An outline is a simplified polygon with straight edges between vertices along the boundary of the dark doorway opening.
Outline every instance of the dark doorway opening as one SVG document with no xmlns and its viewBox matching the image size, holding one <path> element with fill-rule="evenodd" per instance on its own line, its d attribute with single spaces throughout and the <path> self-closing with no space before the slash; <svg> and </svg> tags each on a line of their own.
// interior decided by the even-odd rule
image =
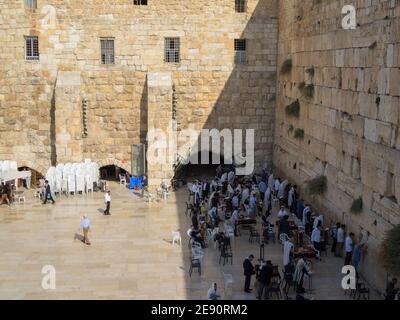
<svg viewBox="0 0 400 320">
<path fill-rule="evenodd" d="M 119 175 L 123 175 L 128 178 L 129 174 L 126 170 L 114 165 L 108 165 L 100 168 L 100 177 L 102 180 L 113 181 L 119 181 Z"/>
<path fill-rule="evenodd" d="M 31 171 L 31 177 L 30 182 L 30 184 L 28 179 L 28 182 L 29 186 L 26 185 L 27 181 L 20 179 L 19 178 L 18 185 L 19 183 L 18 187 L 33 188 L 38 188 L 40 185 L 40 179 L 44 179 L 43 175 L 39 172 L 29 167 L 18 167 L 18 171 Z"/>
</svg>

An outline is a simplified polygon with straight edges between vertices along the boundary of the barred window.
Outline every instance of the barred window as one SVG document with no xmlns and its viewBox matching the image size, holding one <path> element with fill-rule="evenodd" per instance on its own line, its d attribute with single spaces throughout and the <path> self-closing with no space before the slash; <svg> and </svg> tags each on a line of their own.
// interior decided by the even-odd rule
<svg viewBox="0 0 400 320">
<path fill-rule="evenodd" d="M 147 0 L 135 0 L 133 1 L 134 5 L 147 5 Z"/>
<path fill-rule="evenodd" d="M 25 59 L 28 60 L 39 60 L 39 50 L 38 37 L 36 36 L 26 36 L 25 39 Z"/>
<path fill-rule="evenodd" d="M 246 12 L 246 0 L 235 0 L 235 8 L 236 12 L 237 12 L 241 13 Z"/>
<path fill-rule="evenodd" d="M 234 42 L 235 58 L 234 56 L 235 64 L 246 64 L 247 62 L 247 56 L 246 39 L 235 39 Z"/>
<path fill-rule="evenodd" d="M 25 0 L 25 6 L 26 8 L 35 9 L 37 8 L 37 0 Z"/>
<path fill-rule="evenodd" d="M 165 38 L 165 54 L 164 61 L 168 63 L 179 63 L 180 61 L 180 39 L 178 38 Z"/>
<path fill-rule="evenodd" d="M 104 64 L 113 64 L 115 63 L 114 44 L 114 39 L 112 38 L 104 38 L 102 39 L 101 40 L 101 63 Z"/>
</svg>

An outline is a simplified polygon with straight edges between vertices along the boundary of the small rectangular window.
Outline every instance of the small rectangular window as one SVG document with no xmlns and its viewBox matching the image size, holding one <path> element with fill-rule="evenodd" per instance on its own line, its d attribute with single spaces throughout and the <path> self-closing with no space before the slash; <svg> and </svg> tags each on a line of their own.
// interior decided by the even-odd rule
<svg viewBox="0 0 400 320">
<path fill-rule="evenodd" d="M 135 0 L 133 1 L 134 5 L 147 5 L 147 0 Z"/>
<path fill-rule="evenodd" d="M 241 13 L 246 12 L 246 0 L 235 0 L 235 8 L 236 12 Z"/>
<path fill-rule="evenodd" d="M 38 37 L 36 36 L 26 36 L 25 39 L 25 59 L 28 60 L 39 60 L 39 50 Z"/>
<path fill-rule="evenodd" d="M 178 38 L 165 38 L 165 54 L 164 61 L 168 63 L 179 63 L 180 61 L 180 39 Z"/>
<path fill-rule="evenodd" d="M 26 8 L 35 9 L 37 8 L 37 0 L 25 0 L 25 6 Z"/>
<path fill-rule="evenodd" d="M 235 58 L 234 56 L 235 64 L 247 64 L 247 54 L 246 39 L 235 39 L 234 42 Z"/>
<path fill-rule="evenodd" d="M 102 39 L 101 40 L 101 60 L 102 64 L 113 64 L 115 63 L 114 44 L 114 39 L 112 38 L 104 38 Z"/>
</svg>

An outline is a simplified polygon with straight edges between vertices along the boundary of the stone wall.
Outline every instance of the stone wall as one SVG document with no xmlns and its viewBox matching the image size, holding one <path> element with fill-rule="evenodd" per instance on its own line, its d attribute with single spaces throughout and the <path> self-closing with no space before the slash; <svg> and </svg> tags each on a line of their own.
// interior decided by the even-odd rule
<svg viewBox="0 0 400 320">
<path fill-rule="evenodd" d="M 394 225 L 400 223 L 400 130 L 399 126 L 400 92 L 400 1 L 355 1 L 358 27 L 354 30 L 342 30 L 342 8 L 346 3 L 342 1 L 282 0 L 280 4 L 280 24 L 278 69 L 290 57 L 293 62 L 293 68 L 288 74 L 279 74 L 274 155 L 274 165 L 279 172 L 301 187 L 303 195 L 305 182 L 320 174 L 327 176 L 328 188 L 324 195 L 308 199 L 333 222 L 340 221 L 348 225 L 348 230 L 364 236 L 368 243 L 369 249 L 361 264 L 361 272 L 375 285 L 382 289 L 385 285 L 386 272 L 379 267 L 379 247 L 386 231 Z M 286 115 L 285 107 L 297 99 L 300 103 L 300 117 Z M 314 96 L 308 99 L 298 87 L 301 82 L 314 85 Z M 363 210 L 358 214 L 349 213 L 352 201 L 362 196 Z M 293 136 L 296 129 L 304 129 L 304 139 L 297 139 Z"/>
<path fill-rule="evenodd" d="M 247 0 L 247 13 L 236 13 L 233 0 L 210 1 L 150 0 L 148 6 L 134 6 L 132 0 L 88 1 L 38 0 L 37 10 L 26 9 L 22 0 L 1 0 L 0 33 L 2 62 L 0 68 L 0 158 L 16 160 L 42 172 L 57 161 L 75 161 L 91 158 L 102 165 L 115 164 L 130 171 L 131 145 L 145 142 L 147 130 L 147 99 L 146 84 L 147 74 L 153 72 L 170 72 L 175 86 L 178 128 L 194 127 L 199 130 L 206 126 L 220 128 L 256 128 L 257 163 L 259 167 L 272 160 L 274 102 L 276 83 L 276 63 L 278 20 L 277 0 Z M 181 60 L 179 64 L 164 64 L 164 37 L 181 37 Z M 115 37 L 115 65 L 102 65 L 100 58 L 100 37 Z M 24 57 L 24 38 L 28 35 L 39 35 L 40 61 L 26 61 Z M 248 38 L 248 65 L 239 66 L 233 64 L 235 38 Z M 80 83 L 66 89 L 58 80 L 66 73 L 80 73 Z M 88 103 L 88 136 L 82 137 L 82 115 L 81 102 L 85 98 Z"/>
</svg>

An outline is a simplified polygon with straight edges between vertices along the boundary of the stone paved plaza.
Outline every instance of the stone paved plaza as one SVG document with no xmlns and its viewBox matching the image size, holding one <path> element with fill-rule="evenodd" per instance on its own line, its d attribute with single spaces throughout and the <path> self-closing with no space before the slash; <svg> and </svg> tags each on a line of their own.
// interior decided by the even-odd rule
<svg viewBox="0 0 400 320">
<path fill-rule="evenodd" d="M 112 197 L 111 216 L 106 217 L 100 212 L 103 207 L 103 194 L 99 192 L 89 196 L 63 197 L 56 199 L 56 204 L 42 205 L 37 198 L 29 195 L 25 204 L 16 204 L 9 208 L 4 205 L 0 207 L 0 299 L 202 299 L 206 299 L 207 291 L 213 281 L 217 282 L 223 295 L 223 273 L 234 274 L 233 299 L 255 299 L 255 295 L 243 292 L 242 260 L 252 252 L 257 258 L 259 254 L 258 245 L 249 243 L 247 234 L 243 232 L 233 243 L 233 265 L 219 266 L 219 251 L 212 246 L 206 248 L 202 276 L 195 271 L 190 278 L 188 274 L 189 261 L 188 238 L 185 234 L 191 220 L 185 216 L 185 202 L 187 198 L 187 191 L 185 187 L 172 194 L 169 199 L 149 204 L 127 189 L 116 184 L 111 184 Z M 328 254 L 320 262 L 313 262 L 313 292 L 306 297 L 318 299 L 348 299 L 341 288 L 341 260 Z M 94 228 L 89 236 L 93 245 L 87 246 L 75 238 L 83 213 L 88 213 Z M 56 269 L 56 290 L 44 291 L 41 286 L 42 276 L 41 272 L 44 265 L 53 265 Z M 282 252 L 279 244 L 270 244 L 265 247 L 265 257 L 275 264 L 282 264 Z M 171 245 L 171 230 L 180 230 L 182 237 L 182 247 Z M 372 292 L 371 300 L 380 298 Z M 308 289 L 308 280 L 304 285 Z"/>
</svg>

